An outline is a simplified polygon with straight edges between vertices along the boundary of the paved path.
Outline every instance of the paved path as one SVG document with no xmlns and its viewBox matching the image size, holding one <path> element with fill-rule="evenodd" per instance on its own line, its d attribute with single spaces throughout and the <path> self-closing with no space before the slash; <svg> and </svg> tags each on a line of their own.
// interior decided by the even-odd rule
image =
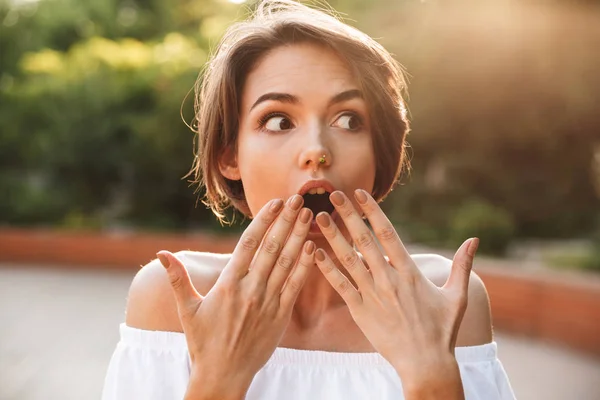
<svg viewBox="0 0 600 400">
<path fill-rule="evenodd" d="M 76 400 L 99 399 L 108 362 L 118 338 L 117 326 L 122 320 L 128 286 L 133 276 L 133 272 L 94 271 L 41 268 L 30 266 L 0 265 L 0 400 Z M 500 355 L 519 400 L 600 400 L 600 361 L 550 345 L 499 334 L 495 337 L 499 345 Z"/>
</svg>

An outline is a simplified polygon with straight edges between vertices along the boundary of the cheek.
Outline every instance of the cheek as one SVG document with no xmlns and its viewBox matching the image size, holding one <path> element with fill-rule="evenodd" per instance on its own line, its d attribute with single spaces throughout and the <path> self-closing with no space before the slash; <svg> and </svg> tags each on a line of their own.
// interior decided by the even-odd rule
<svg viewBox="0 0 600 400">
<path fill-rule="evenodd" d="M 368 190 L 372 190 L 374 183 L 376 166 L 374 152 L 370 137 L 367 137 L 362 140 L 354 141 L 347 141 L 338 147 L 339 153 L 336 158 L 343 167 L 339 169 L 345 172 L 341 179 L 352 179 L 348 181 L 346 187 L 351 188 L 362 188 Z"/>
<path fill-rule="evenodd" d="M 283 168 L 282 152 L 276 142 L 272 140 L 262 140 L 258 137 L 240 143 L 238 154 L 238 160 L 242 182 L 243 182 L 246 195 L 246 199 L 252 215 L 256 215 L 263 205 L 280 194 L 281 188 L 278 182 L 282 182 L 279 176 L 286 173 L 286 168 Z"/>
<path fill-rule="evenodd" d="M 242 170 L 244 182 L 248 179 L 260 182 L 266 177 L 277 175 L 283 169 L 287 168 L 286 161 L 289 160 L 289 156 L 280 138 L 270 137 L 258 135 L 247 141 L 240 149 L 241 170 Z"/>
</svg>

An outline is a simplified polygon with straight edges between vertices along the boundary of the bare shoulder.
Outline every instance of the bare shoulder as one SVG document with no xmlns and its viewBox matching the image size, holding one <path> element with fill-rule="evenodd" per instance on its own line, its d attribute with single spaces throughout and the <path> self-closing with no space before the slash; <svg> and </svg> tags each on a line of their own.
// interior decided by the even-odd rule
<svg viewBox="0 0 600 400">
<path fill-rule="evenodd" d="M 158 259 L 154 259 L 139 270 L 135 276 L 130 287 L 127 301 L 126 316 L 126 324 L 131 327 L 147 330 L 153 330 L 177 332 L 183 332 L 178 316 L 176 303 L 166 271 Z M 231 255 L 186 251 L 174 253 L 182 262 L 187 269 L 191 279 L 196 289 L 201 295 L 205 295 L 212 288 Z"/>
<path fill-rule="evenodd" d="M 484 284 L 480 277 L 475 272 L 471 272 L 468 295 L 468 305 L 460 327 L 456 346 L 472 346 L 490 343 L 493 339 L 491 314 L 488 294 Z M 443 286 L 447 279 L 451 270 L 452 260 L 439 255 L 431 254 L 412 255 L 414 261 L 427 278 L 431 280 L 437 286 Z"/>
</svg>

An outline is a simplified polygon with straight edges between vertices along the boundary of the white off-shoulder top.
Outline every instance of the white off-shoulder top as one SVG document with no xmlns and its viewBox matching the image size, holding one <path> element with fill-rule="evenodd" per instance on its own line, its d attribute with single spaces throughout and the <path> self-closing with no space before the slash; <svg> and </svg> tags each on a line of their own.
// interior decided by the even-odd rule
<svg viewBox="0 0 600 400">
<path fill-rule="evenodd" d="M 379 353 L 345 353 L 277 348 L 265 365 L 256 375 L 247 393 L 247 400 L 363 400 L 404 400 L 401 380 L 393 367 Z M 120 327 L 120 339 L 109 364 L 103 390 L 102 400 L 176 400 L 183 399 L 189 380 L 191 363 L 184 334 L 177 332 L 151 331 L 132 328 L 123 323 Z M 497 355 L 497 342 L 469 347 L 456 347 L 455 354 L 460 370 L 466 400 L 507 400 L 515 398 L 505 371 Z"/>
</svg>

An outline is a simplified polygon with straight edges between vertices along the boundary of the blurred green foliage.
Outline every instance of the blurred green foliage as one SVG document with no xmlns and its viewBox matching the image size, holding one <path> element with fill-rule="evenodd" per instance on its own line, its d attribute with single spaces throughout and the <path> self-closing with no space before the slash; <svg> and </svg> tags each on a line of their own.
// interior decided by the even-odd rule
<svg viewBox="0 0 600 400">
<path fill-rule="evenodd" d="M 453 242 L 457 225 L 474 223 L 456 221 L 458 214 L 474 220 L 481 211 L 469 210 L 469 199 L 477 198 L 492 207 L 489 218 L 506 232 L 514 225 L 513 238 L 589 238 L 600 226 L 593 218 L 600 210 L 600 94 L 600 55 L 592 49 L 600 48 L 600 9 L 597 4 L 577 5 L 567 2 L 475 2 L 464 0 L 464 7 L 451 3 L 389 2 L 385 12 L 377 11 L 364 15 L 362 21 L 403 64 L 409 73 L 409 85 L 412 131 L 410 135 L 412 171 L 392 194 L 394 219 L 412 238 L 438 244 Z M 505 248 L 506 236 L 496 239 L 482 235 L 481 250 Z"/>
<path fill-rule="evenodd" d="M 600 220 L 597 225 L 598 227 L 594 233 L 592 237 L 592 249 L 586 263 L 585 268 L 592 269 L 600 272 Z"/>
<path fill-rule="evenodd" d="M 600 57 L 593 49 L 600 48 L 600 11 L 599 7 L 530 3 L 518 16 L 507 11 L 510 7 L 487 9 L 480 3 L 465 1 L 444 5 L 434 2 L 334 0 L 331 6 L 357 20 L 356 25 L 382 42 L 405 66 L 410 75 L 411 146 L 412 170 L 384 204 L 386 211 L 411 239 L 452 246 L 470 236 L 481 236 L 481 250 L 500 254 L 514 237 L 591 237 L 600 203 L 594 184 L 600 179 L 593 171 L 594 156 L 600 158 Z M 0 0 L 0 223 L 17 226 L 45 225 L 58 227 L 99 229 L 120 226 L 150 229 L 219 229 L 215 218 L 197 200 L 197 195 L 183 178 L 193 159 L 193 135 L 180 116 L 189 122 L 193 116 L 191 89 L 210 51 L 229 22 L 244 16 L 246 8 L 223 0 Z"/>
<path fill-rule="evenodd" d="M 543 258 L 547 265 L 564 269 L 585 269 L 600 272 L 600 221 L 598 221 L 598 228 L 592 233 L 590 243 L 587 245 L 572 246 L 568 248 L 558 249 L 547 254 Z"/>
<path fill-rule="evenodd" d="M 193 111 L 191 98 L 182 106 L 182 101 L 191 88 L 207 56 L 208 43 L 222 31 L 227 21 L 235 16 L 238 8 L 209 1 L 100 1 L 45 0 L 17 5 L 0 2 L 0 21 L 4 21 L 1 39 L 2 73 L 0 80 L 0 166 L 0 221 L 14 225 L 50 225 L 80 228 L 101 228 L 111 224 L 161 229 L 178 229 L 188 227 L 217 225 L 205 209 L 195 209 L 196 197 L 182 178 L 188 170 L 193 156 L 193 135 L 182 120 L 181 111 L 189 122 Z"/>
<path fill-rule="evenodd" d="M 515 225 L 510 214 L 505 210 L 495 207 L 484 201 L 478 200 L 471 200 L 463 204 L 453 216 L 450 225 L 449 245 L 457 249 L 466 238 L 471 237 L 476 237 L 480 238 L 480 243 L 479 250 L 486 253 L 501 255 L 505 253 L 515 233 Z"/>
</svg>

